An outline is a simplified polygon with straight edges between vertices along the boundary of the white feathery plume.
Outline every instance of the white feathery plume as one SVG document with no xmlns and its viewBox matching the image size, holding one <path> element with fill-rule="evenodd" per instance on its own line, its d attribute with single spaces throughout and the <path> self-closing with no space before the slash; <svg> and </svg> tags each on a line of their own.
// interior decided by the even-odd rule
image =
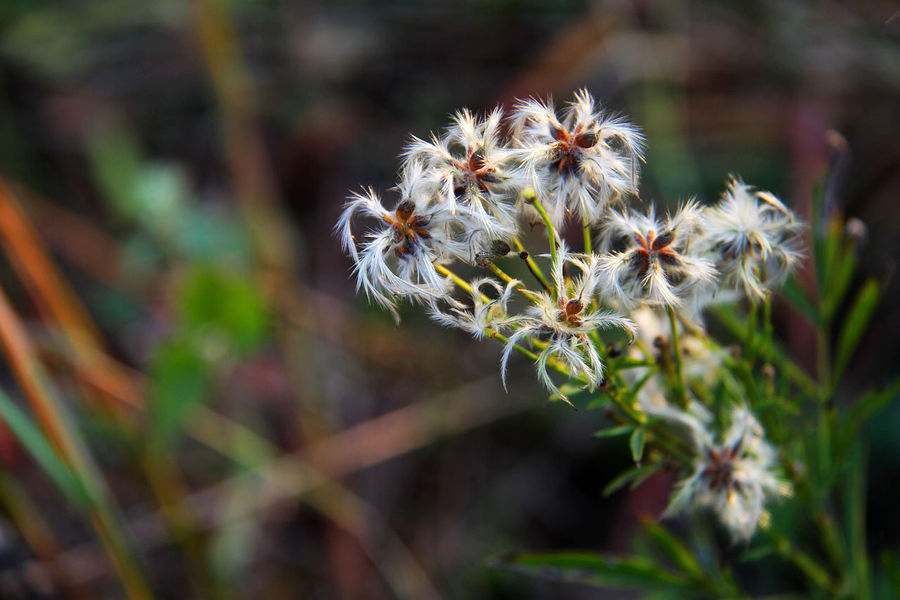
<svg viewBox="0 0 900 600">
<path fill-rule="evenodd" d="M 511 119 L 514 148 L 511 153 L 520 163 L 519 171 L 523 180 L 535 189 L 539 199 L 546 207 L 554 226 L 561 227 L 568 212 L 586 218 L 589 223 L 598 223 L 610 203 L 638 192 L 639 165 L 643 158 L 644 138 L 636 127 L 620 118 L 609 116 L 597 107 L 593 97 L 583 88 L 558 116 L 551 102 L 532 99 L 522 101 L 514 107 Z"/>
<path fill-rule="evenodd" d="M 471 292 L 472 306 L 471 310 L 461 303 L 453 299 L 448 299 L 449 311 L 442 311 L 436 302 L 429 302 L 428 307 L 429 314 L 433 319 L 446 326 L 459 328 L 471 334 L 477 339 L 483 339 L 490 329 L 501 333 L 516 321 L 517 317 L 508 315 L 507 304 L 516 286 L 522 283 L 512 278 L 504 287 L 494 280 L 489 278 L 482 278 L 471 281 L 472 293 Z M 492 288 L 498 295 L 496 298 L 485 300 L 481 294 L 484 287 Z"/>
<path fill-rule="evenodd" d="M 627 211 L 610 211 L 602 225 L 604 244 L 609 246 L 619 239 L 625 239 L 625 250 L 612 252 L 600 258 L 600 268 L 604 276 L 605 292 L 629 307 L 644 303 L 676 307 L 682 305 L 699 284 L 711 284 L 715 277 L 715 270 L 710 260 L 696 254 L 691 247 L 692 238 L 702 221 L 702 209 L 694 200 L 686 202 L 674 215 L 667 214 L 663 219 L 656 218 L 654 207 L 650 205 L 648 215 Z"/>
<path fill-rule="evenodd" d="M 518 223 L 512 191 L 516 186 L 508 165 L 510 156 L 501 136 L 502 109 L 498 107 L 481 120 L 466 108 L 454 114 L 451 126 L 440 137 L 433 134 L 428 142 L 414 136 L 403 155 L 404 168 L 412 164 L 423 164 L 426 177 L 435 189 L 434 199 L 447 205 L 458 222 L 469 250 L 468 259 L 471 263 L 476 252 L 485 250 L 493 240 L 509 241 L 518 233 Z"/>
<path fill-rule="evenodd" d="M 699 441 L 693 472 L 678 483 L 666 513 L 671 515 L 683 510 L 711 509 L 730 533 L 734 541 L 749 541 L 758 526 L 766 520 L 765 502 L 771 497 L 790 495 L 790 486 L 779 479 L 775 472 L 776 453 L 766 440 L 762 427 L 745 406 L 735 406 L 730 413 L 730 426 L 718 442 L 708 432 L 707 424 L 698 419 L 695 426 L 700 429 L 694 439 Z"/>
<path fill-rule="evenodd" d="M 399 296 L 421 301 L 434 300 L 447 296 L 451 285 L 436 269 L 434 263 L 444 261 L 463 250 L 450 234 L 450 219 L 445 208 L 429 205 L 428 198 L 414 172 L 406 175 L 398 188 L 402 199 L 392 211 L 385 208 L 372 188 L 351 195 L 335 227 L 344 249 L 354 262 L 358 290 L 363 290 L 368 297 L 389 310 L 397 320 L 396 301 Z M 359 215 L 377 220 L 380 227 L 367 233 L 363 242 L 358 241 L 352 230 L 353 217 Z"/>
<path fill-rule="evenodd" d="M 599 283 L 596 255 L 582 255 L 569 253 L 565 245 L 561 243 L 551 267 L 556 300 L 544 291 L 534 295 L 535 304 L 514 320 L 518 329 L 510 336 L 504 349 L 501 361 L 501 372 L 505 387 L 506 368 L 509 357 L 516 344 L 530 337 L 541 339 L 547 343 L 538 355 L 536 366 L 539 380 L 553 393 L 568 401 L 550 376 L 548 370 L 548 363 L 552 357 L 560 358 L 573 376 L 583 378 L 587 382 L 586 387 L 592 390 L 603 381 L 603 366 L 599 353 L 587 334 L 597 329 L 612 328 L 626 329 L 633 337 L 635 328 L 629 319 L 609 312 L 590 308 Z M 569 264 L 577 270 L 580 274 L 571 278 L 571 286 L 567 285 L 564 273 L 564 264 Z"/>
<path fill-rule="evenodd" d="M 741 291 L 751 298 L 764 299 L 772 288 L 782 283 L 799 259 L 799 235 L 802 225 L 788 208 L 771 193 L 757 190 L 733 176 L 719 203 L 707 210 L 702 242 L 706 249 L 714 255 L 721 280 L 726 285 Z"/>
</svg>

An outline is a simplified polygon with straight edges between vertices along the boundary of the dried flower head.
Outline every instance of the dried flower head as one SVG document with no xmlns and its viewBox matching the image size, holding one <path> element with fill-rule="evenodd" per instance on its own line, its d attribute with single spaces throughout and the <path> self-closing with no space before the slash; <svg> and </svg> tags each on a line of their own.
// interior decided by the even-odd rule
<svg viewBox="0 0 900 600">
<path fill-rule="evenodd" d="M 512 197 L 513 182 L 509 167 L 509 152 L 504 146 L 500 130 L 502 110 L 497 108 L 481 120 L 466 109 L 457 112 L 450 127 L 439 137 L 432 134 L 430 142 L 414 137 L 403 155 L 405 164 L 420 163 L 425 166 L 425 175 L 436 188 L 436 200 L 446 203 L 464 231 L 473 257 L 475 252 L 485 250 L 493 240 L 509 240 L 517 234 L 518 222 Z"/>
<path fill-rule="evenodd" d="M 700 223 L 703 210 L 693 201 L 689 201 L 674 214 L 658 220 L 651 204 L 648 215 L 627 211 L 611 211 L 602 225 L 606 245 L 612 245 L 616 240 L 625 239 L 624 251 L 614 251 L 602 257 L 600 266 L 605 277 L 605 291 L 629 307 L 644 302 L 658 305 L 679 306 L 698 284 L 713 282 L 715 271 L 710 260 L 692 253 L 691 240 Z"/>
<path fill-rule="evenodd" d="M 516 319 L 515 324 L 518 328 L 509 338 L 503 353 L 501 367 L 504 384 L 508 359 L 516 344 L 531 336 L 541 340 L 542 349 L 536 362 L 539 380 L 553 393 L 566 400 L 565 396 L 555 384 L 548 372 L 548 362 L 554 357 L 560 359 L 573 376 L 583 378 L 588 388 L 593 389 L 602 382 L 603 366 L 598 351 L 587 335 L 596 329 L 615 328 L 624 329 L 634 336 L 634 325 L 627 318 L 591 307 L 599 282 L 598 259 L 597 255 L 584 255 L 570 254 L 562 243 L 552 264 L 552 272 L 555 298 L 543 291 L 535 295 L 535 303 Z M 568 264 L 579 273 L 567 283 L 563 267 Z"/>
<path fill-rule="evenodd" d="M 353 260 L 357 281 L 357 290 L 362 289 L 367 296 L 391 311 L 397 320 L 396 301 L 398 297 L 408 297 L 414 300 L 432 300 L 447 296 L 451 285 L 435 268 L 434 261 L 442 261 L 462 252 L 459 243 L 453 239 L 450 227 L 453 219 L 445 208 L 431 204 L 416 175 L 422 171 L 416 170 L 406 176 L 398 187 L 401 193 L 401 200 L 393 210 L 386 209 L 372 189 L 352 194 L 335 227 L 345 250 Z M 352 219 L 358 213 L 377 220 L 380 226 L 366 235 L 366 240 L 358 246 L 352 230 Z"/>
<path fill-rule="evenodd" d="M 765 502 L 769 497 L 790 495 L 790 487 L 778 478 L 775 472 L 775 451 L 766 441 L 762 427 L 750 412 L 743 405 L 731 409 L 729 427 L 720 442 L 716 443 L 708 432 L 709 424 L 697 418 L 695 427 L 700 428 L 693 439 L 699 440 L 693 472 L 678 484 L 666 513 L 673 514 L 683 509 L 695 510 L 702 508 L 711 509 L 731 534 L 734 541 L 748 541 L 758 527 L 767 517 Z"/>
<path fill-rule="evenodd" d="M 473 280 L 470 284 L 472 289 L 471 296 L 472 306 L 471 311 L 462 303 L 451 298 L 446 299 L 450 306 L 448 311 L 442 311 L 437 302 L 430 302 L 428 309 L 429 315 L 441 324 L 462 329 L 478 339 L 485 337 L 490 331 L 503 332 L 516 321 L 516 317 L 508 314 L 507 305 L 513 291 L 521 282 L 514 279 L 508 282 L 505 288 L 496 281 L 489 278 Z M 493 299 L 485 299 L 482 290 L 486 287 L 492 289 L 499 295 Z"/>
<path fill-rule="evenodd" d="M 514 108 L 512 116 L 513 140 L 517 148 L 512 153 L 520 163 L 520 171 L 526 183 L 535 189 L 541 202 L 545 203 L 553 224 L 559 228 L 568 212 L 584 217 L 590 223 L 599 222 L 608 204 L 622 197 L 637 193 L 639 164 L 643 158 L 643 137 L 635 126 L 601 111 L 590 94 L 583 89 L 575 94 L 575 100 L 567 105 L 560 118 L 551 103 L 533 99 L 521 102 Z"/>
<path fill-rule="evenodd" d="M 799 258 L 798 235 L 802 225 L 782 202 L 768 192 L 758 191 L 733 176 L 719 204 L 707 210 L 703 242 L 715 256 L 716 267 L 720 274 L 722 282 L 742 291 L 750 297 L 764 299 L 772 287 L 782 283 Z"/>
</svg>

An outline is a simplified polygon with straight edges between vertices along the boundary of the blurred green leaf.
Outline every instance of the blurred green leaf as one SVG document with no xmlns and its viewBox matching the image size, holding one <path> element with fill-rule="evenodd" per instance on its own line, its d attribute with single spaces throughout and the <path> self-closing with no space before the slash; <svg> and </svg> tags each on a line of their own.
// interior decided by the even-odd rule
<svg viewBox="0 0 900 600">
<path fill-rule="evenodd" d="M 650 464 L 632 468 L 626 471 L 615 478 L 603 489 L 602 496 L 608 496 L 626 485 L 631 484 L 632 488 L 635 487 L 659 470 L 659 465 L 655 464 Z"/>
<path fill-rule="evenodd" d="M 263 342 L 268 326 L 267 311 L 261 294 L 253 281 L 211 266 L 202 265 L 193 267 L 179 286 L 176 301 L 176 306 L 181 323 L 185 328 L 196 331 L 211 330 L 222 336 L 230 349 L 242 353 L 253 350 Z"/>
<path fill-rule="evenodd" d="M 845 482 L 845 508 L 847 539 L 847 547 L 849 551 L 849 560 L 850 584 L 854 591 L 852 597 L 861 598 L 870 598 L 870 571 L 868 555 L 866 544 L 866 508 L 865 504 L 866 486 L 866 467 L 865 452 L 858 442 L 852 449 Z"/>
<path fill-rule="evenodd" d="M 849 451 L 850 447 L 864 425 L 900 394 L 900 376 L 882 390 L 871 390 L 856 400 L 841 420 L 842 426 L 842 449 Z"/>
<path fill-rule="evenodd" d="M 629 440 L 629 447 L 631 451 L 632 457 L 635 463 L 640 464 L 641 458 L 642 458 L 645 444 L 645 429 L 642 427 L 638 427 L 632 433 Z"/>
<path fill-rule="evenodd" d="M 781 291 L 783 296 L 788 302 L 792 306 L 808 319 L 814 325 L 819 326 L 822 321 L 817 308 L 797 283 L 795 279 L 791 277 L 785 283 Z"/>
<path fill-rule="evenodd" d="M 631 432 L 634 427 L 631 425 L 621 425 L 598 431 L 594 433 L 594 438 L 604 438 L 620 436 Z"/>
<path fill-rule="evenodd" d="M 87 153 L 96 180 L 99 184 L 106 202 L 121 216 L 134 220 L 140 218 L 140 206 L 135 193 L 134 182 L 138 176 L 142 159 L 135 143 L 130 135 L 122 128 L 107 126 L 95 132 L 88 140 Z"/>
<path fill-rule="evenodd" d="M 605 557 L 592 552 L 565 552 L 521 555 L 511 559 L 508 564 L 533 573 L 560 577 L 570 581 L 575 581 L 600 586 L 629 587 L 644 589 L 692 587 L 692 582 L 680 575 L 670 572 L 654 561 L 641 557 Z"/>
<path fill-rule="evenodd" d="M 879 568 L 876 572 L 875 589 L 875 593 L 873 597 L 879 599 L 893 599 L 900 598 L 900 552 L 895 551 L 886 547 L 881 553 L 879 557 Z"/>
<path fill-rule="evenodd" d="M 166 342 L 158 348 L 151 365 L 150 420 L 150 442 L 158 444 L 168 444 L 175 435 L 192 408 L 207 399 L 212 383 L 212 376 L 209 365 L 190 339 L 178 338 Z"/>
<path fill-rule="evenodd" d="M 754 562 L 772 555 L 776 553 L 776 549 L 771 543 L 758 543 L 741 554 L 740 559 L 743 562 Z"/>
<path fill-rule="evenodd" d="M 0 389 L 0 416 L 18 440 L 43 470 L 69 502 L 76 506 L 84 508 L 90 505 L 90 497 L 87 491 L 76 476 L 59 456 L 50 442 L 44 434 L 31 420 L 4 392 Z"/>
<path fill-rule="evenodd" d="M 881 287 L 876 279 L 870 278 L 864 284 L 857 295 L 845 321 L 838 340 L 833 371 L 833 381 L 837 382 L 848 364 L 860 341 L 881 298 Z"/>
<path fill-rule="evenodd" d="M 807 394 L 812 394 L 816 393 L 817 384 L 803 369 L 794 362 L 786 350 L 773 339 L 771 349 L 774 362 L 789 379 Z M 734 335 L 739 337 L 745 336 L 748 328 L 747 320 L 740 316 L 733 310 L 720 306 L 711 306 L 707 312 L 714 317 Z M 763 336 L 762 332 L 757 331 L 754 335 Z"/>
<path fill-rule="evenodd" d="M 644 529 L 656 543 L 660 550 L 673 561 L 677 567 L 693 578 L 701 581 L 706 579 L 705 573 L 689 548 L 662 525 L 649 519 L 645 519 L 643 523 Z"/>
<path fill-rule="evenodd" d="M 821 309 L 823 318 L 826 322 L 830 320 L 846 295 L 849 286 L 856 271 L 857 261 L 855 254 L 852 248 L 846 248 L 838 260 L 838 265 L 832 271 L 833 275 L 829 281 L 826 288 L 826 293 L 822 301 L 822 307 Z"/>
</svg>

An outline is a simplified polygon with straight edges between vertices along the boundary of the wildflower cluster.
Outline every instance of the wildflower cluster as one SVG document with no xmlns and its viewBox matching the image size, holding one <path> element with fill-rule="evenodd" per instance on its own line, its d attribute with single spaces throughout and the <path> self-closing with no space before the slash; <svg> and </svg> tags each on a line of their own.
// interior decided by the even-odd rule
<svg viewBox="0 0 900 600">
<path fill-rule="evenodd" d="M 502 341 L 501 370 L 504 386 L 514 351 L 534 362 L 538 378 L 554 397 L 567 401 L 574 391 L 602 392 L 616 419 L 654 440 L 654 450 L 682 473 L 668 512 L 710 508 L 736 539 L 749 539 L 764 518 L 767 499 L 790 490 L 777 473 L 777 457 L 747 399 L 735 393 L 727 372 L 728 353 L 705 335 L 703 319 L 709 305 L 743 298 L 753 306 L 765 302 L 798 261 L 800 224 L 783 202 L 732 177 L 719 201 L 710 207 L 690 198 L 673 211 L 662 213 L 650 203 L 636 202 L 645 139 L 635 126 L 602 110 L 584 89 L 559 112 L 552 103 L 532 99 L 516 104 L 506 119 L 499 107 L 482 118 L 465 109 L 455 114 L 443 134 L 411 140 L 402 157 L 396 201 L 387 208 L 372 189 L 352 195 L 335 229 L 354 264 L 358 289 L 399 317 L 396 304 L 403 298 L 422 304 L 437 323 Z M 521 241 L 525 224 L 543 225 L 550 252 L 535 255 Z M 584 230 L 584 252 L 573 252 L 560 233 L 570 219 Z M 455 261 L 483 271 L 472 281 L 461 279 L 451 267 Z M 374 225 L 362 238 L 354 234 L 355 216 L 368 217 Z M 505 262 L 520 271 L 517 279 L 507 274 Z"/>
</svg>

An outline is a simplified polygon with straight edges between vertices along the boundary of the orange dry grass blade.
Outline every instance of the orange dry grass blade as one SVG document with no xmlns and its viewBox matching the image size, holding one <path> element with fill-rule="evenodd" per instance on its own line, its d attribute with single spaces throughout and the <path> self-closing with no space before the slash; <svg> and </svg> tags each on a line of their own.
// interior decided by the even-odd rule
<svg viewBox="0 0 900 600">
<path fill-rule="evenodd" d="M 43 248 L 30 223 L 4 180 L 0 177 L 0 239 L 7 254 L 16 269 L 23 277 L 24 282 L 35 295 L 42 297 L 42 303 L 54 317 L 70 331 L 89 339 L 98 340 L 99 335 L 77 298 L 69 289 L 58 284 L 62 279 L 55 266 Z"/>
<path fill-rule="evenodd" d="M 142 573 L 132 557 L 123 533 L 119 531 L 115 515 L 106 493 L 105 484 L 74 429 L 65 420 L 62 407 L 51 388 L 47 386 L 43 367 L 37 358 L 31 341 L 24 327 L 13 310 L 4 292 L 0 288 L 0 345 L 7 358 L 13 373 L 31 406 L 41 426 L 63 459 L 83 483 L 93 489 L 92 495 L 93 503 L 90 518 L 131 599 L 150 599 L 152 595 Z"/>
<path fill-rule="evenodd" d="M 106 396 L 116 397 L 132 406 L 142 406 L 140 391 L 134 386 L 132 379 L 102 353 L 101 336 L 77 296 L 66 283 L 41 241 L 34 228 L 4 180 L 0 177 L 0 243 L 41 312 L 53 320 L 64 334 L 79 360 L 76 367 Z M 108 405 L 112 411 L 118 408 Z"/>
<path fill-rule="evenodd" d="M 0 346 L 7 358 L 12 371 L 30 404 L 42 428 L 48 435 L 55 447 L 68 462 L 80 454 L 80 450 L 62 420 L 49 391 L 43 384 L 43 368 L 38 361 L 31 341 L 9 302 L 5 293 L 0 288 Z"/>
</svg>

